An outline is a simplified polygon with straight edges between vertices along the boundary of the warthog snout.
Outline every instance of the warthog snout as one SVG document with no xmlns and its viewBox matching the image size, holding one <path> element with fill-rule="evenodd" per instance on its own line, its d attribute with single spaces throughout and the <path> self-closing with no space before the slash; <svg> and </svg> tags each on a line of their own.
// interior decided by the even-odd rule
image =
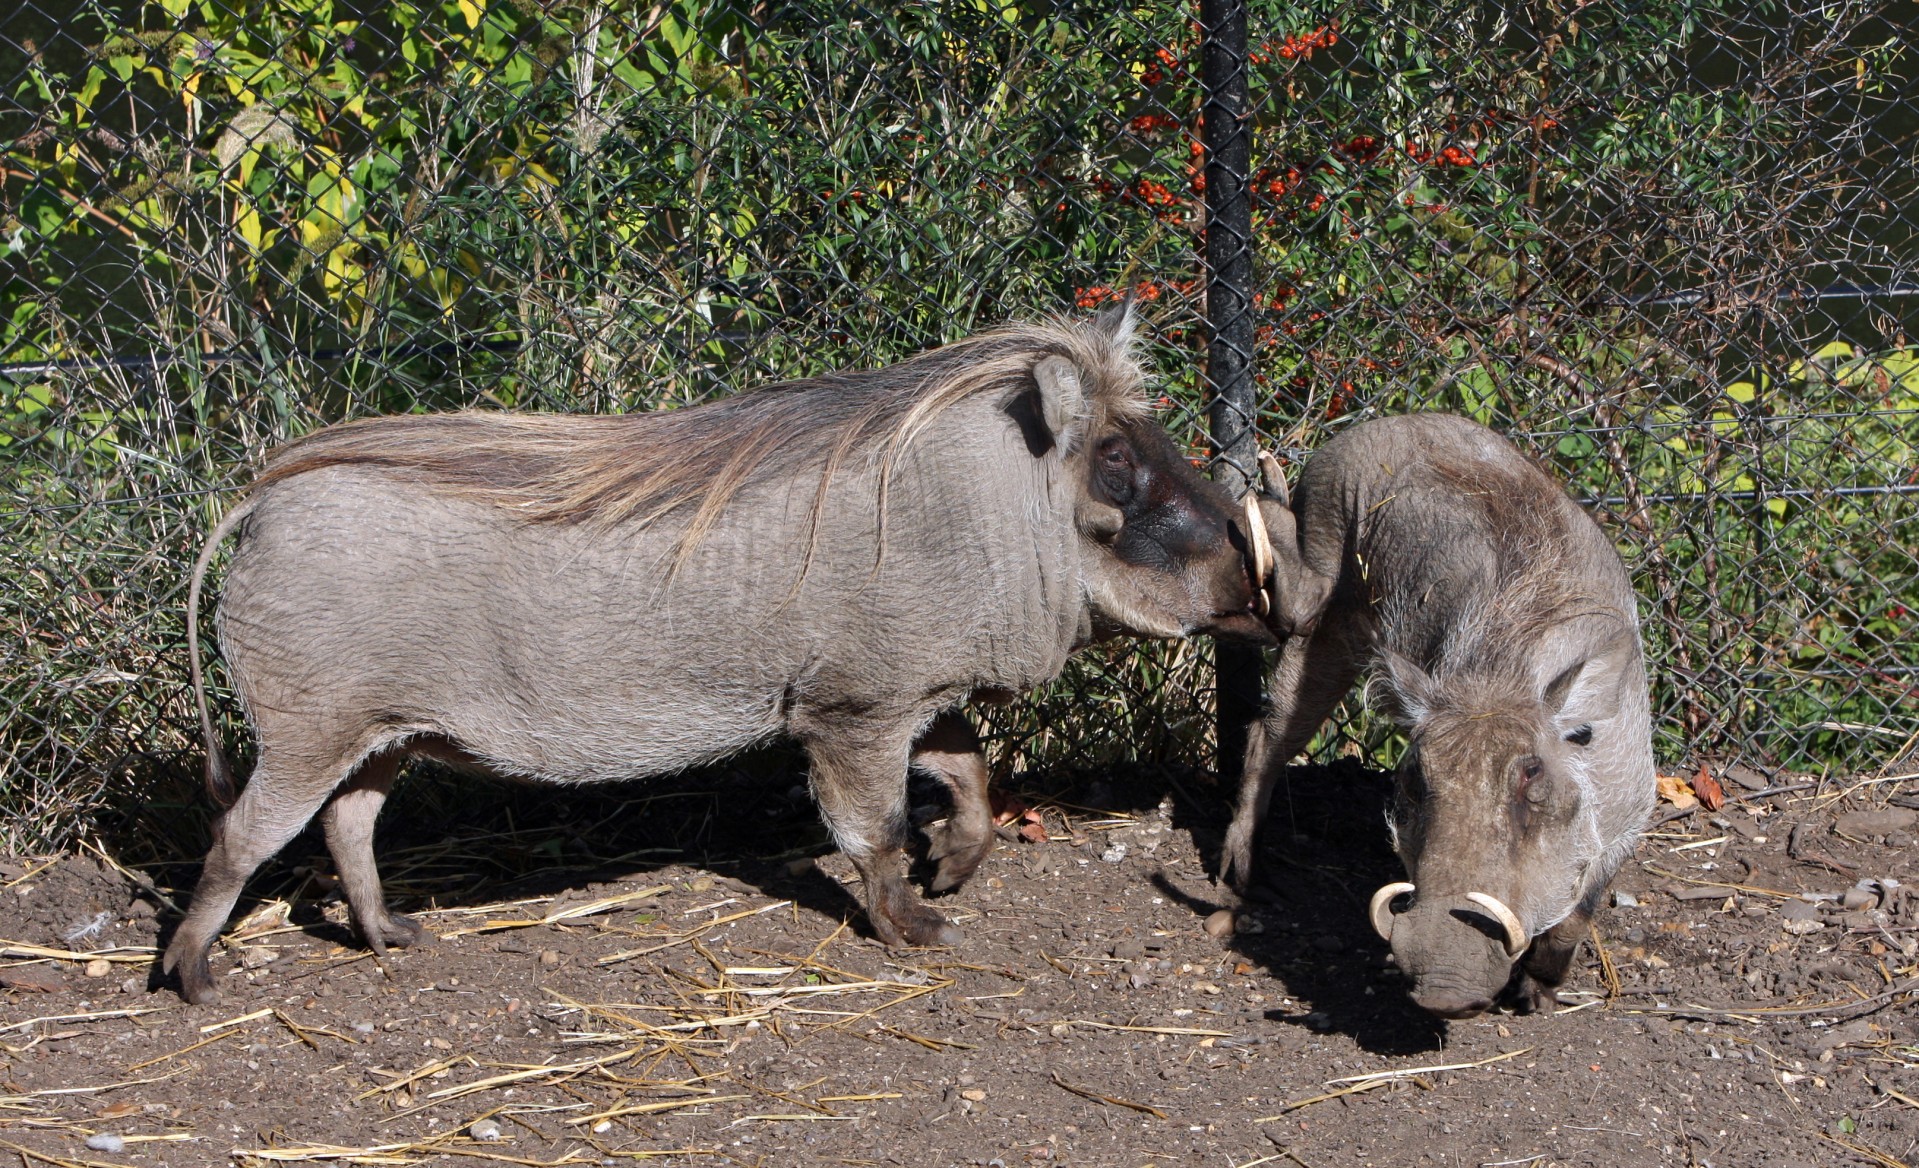
<svg viewBox="0 0 1919 1168">
<path fill-rule="evenodd" d="M 1493 895 L 1472 890 L 1458 896 L 1438 896 L 1421 903 L 1416 884 L 1401 881 L 1382 886 L 1372 897 L 1368 911 L 1375 931 L 1392 945 L 1396 963 L 1414 980 L 1412 996 L 1416 1004 L 1438 1016 L 1450 1019 L 1470 1018 L 1490 1008 L 1511 976 L 1512 963 L 1530 947 L 1528 931 L 1510 907 Z"/>
<path fill-rule="evenodd" d="M 1221 487 L 1200 475 L 1156 423 L 1144 420 L 1122 425 L 1100 439 L 1093 452 L 1088 494 L 1091 501 L 1078 516 L 1080 531 L 1106 547 L 1107 555 L 1095 558 L 1100 586 L 1095 605 L 1105 617 L 1121 616 L 1132 630 L 1159 629 L 1164 636 L 1219 635 L 1271 643 L 1273 638 L 1255 605 L 1257 573 L 1246 519 Z"/>
</svg>

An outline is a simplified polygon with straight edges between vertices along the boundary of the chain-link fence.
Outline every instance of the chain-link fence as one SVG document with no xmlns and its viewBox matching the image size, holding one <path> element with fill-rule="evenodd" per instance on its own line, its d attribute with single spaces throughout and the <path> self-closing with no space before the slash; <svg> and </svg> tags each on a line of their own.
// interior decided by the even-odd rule
<svg viewBox="0 0 1919 1168">
<path fill-rule="evenodd" d="M 1374 413 L 1440 406 L 1491 421 L 1550 462 L 1616 533 L 1645 597 L 1662 760 L 1861 770 L 1893 762 L 1919 727 L 1919 355 L 1906 336 L 1918 260 L 1912 5 L 1844 0 L 1549 0 L 1501 6 L 1423 0 L 1134 6 L 983 1 L 889 7 L 737 0 L 104 0 L 26 0 L 0 19 L 0 616 L 0 844 L 57 844 L 100 811 L 190 804 L 199 750 L 185 698 L 184 581 L 200 541 L 271 444 L 350 415 L 457 407 L 612 411 L 671 407 L 826 368 L 880 363 L 1013 317 L 1087 308 L 1129 289 L 1148 303 L 1166 423 L 1204 458 L 1244 455 L 1244 423 L 1294 461 L 1343 425 Z M 1210 645 L 1094 652 L 1049 693 L 992 716 L 1002 766 L 1207 757 L 1214 727 Z M 1375 749 L 1385 732 L 1356 721 L 1324 748 Z"/>
</svg>

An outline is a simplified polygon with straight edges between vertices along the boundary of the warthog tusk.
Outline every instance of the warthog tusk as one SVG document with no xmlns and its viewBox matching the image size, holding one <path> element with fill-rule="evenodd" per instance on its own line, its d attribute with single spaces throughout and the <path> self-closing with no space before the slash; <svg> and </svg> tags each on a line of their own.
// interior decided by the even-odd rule
<svg viewBox="0 0 1919 1168">
<path fill-rule="evenodd" d="M 1369 915 L 1373 926 L 1380 937 L 1390 942 L 1393 929 L 1393 916 L 1390 910 L 1390 902 L 1399 895 L 1416 891 L 1416 885 L 1406 882 L 1395 882 L 1384 885 L 1373 894 L 1369 907 Z"/>
<path fill-rule="evenodd" d="M 1282 505 L 1290 507 L 1290 502 L 1284 474 L 1275 456 L 1270 451 L 1260 450 L 1257 457 L 1259 467 L 1261 472 L 1262 488 L 1267 495 Z"/>
<path fill-rule="evenodd" d="M 1529 943 L 1529 937 L 1515 914 L 1497 898 L 1478 892 L 1468 892 L 1465 898 L 1482 908 L 1503 927 L 1505 934 L 1505 944 L 1509 957 L 1516 957 L 1525 951 Z"/>
<path fill-rule="evenodd" d="M 1258 608 L 1261 617 L 1270 612 L 1272 597 L 1267 581 L 1274 568 L 1276 561 L 1255 493 L 1249 490 L 1243 499 L 1248 532 L 1247 537 L 1252 555 Z"/>
</svg>

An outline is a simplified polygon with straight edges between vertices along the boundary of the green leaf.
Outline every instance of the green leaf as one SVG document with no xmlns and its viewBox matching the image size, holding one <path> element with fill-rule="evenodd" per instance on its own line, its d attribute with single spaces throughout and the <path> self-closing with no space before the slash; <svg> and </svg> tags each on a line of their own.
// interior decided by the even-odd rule
<svg viewBox="0 0 1919 1168">
<path fill-rule="evenodd" d="M 35 186 L 28 190 L 21 204 L 21 219 L 31 225 L 42 235 L 48 237 L 53 237 L 68 220 L 67 204 L 52 191 L 43 186 Z"/>
<path fill-rule="evenodd" d="M 1757 395 L 1757 388 L 1751 381 L 1738 381 L 1727 386 L 1723 391 L 1726 397 L 1739 404 L 1749 404 L 1754 401 Z"/>
</svg>

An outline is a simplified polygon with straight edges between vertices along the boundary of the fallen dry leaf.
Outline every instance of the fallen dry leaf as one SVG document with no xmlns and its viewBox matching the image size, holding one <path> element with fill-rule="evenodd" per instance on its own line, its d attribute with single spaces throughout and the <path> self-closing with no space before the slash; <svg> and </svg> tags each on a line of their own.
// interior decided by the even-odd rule
<svg viewBox="0 0 1919 1168">
<path fill-rule="evenodd" d="M 990 796 L 994 826 L 1003 826 L 1023 818 L 1030 810 L 1024 802 L 1015 795 L 1005 793 L 995 789 Z"/>
<path fill-rule="evenodd" d="M 1659 798 L 1681 810 L 1689 809 L 1697 805 L 1699 801 L 1693 792 L 1687 780 L 1680 777 L 1661 774 L 1657 779 Z"/>
<path fill-rule="evenodd" d="M 114 1103 L 102 1108 L 95 1113 L 96 1118 L 107 1119 L 114 1119 L 134 1114 L 142 1110 L 142 1105 L 128 1100 Z"/>
<path fill-rule="evenodd" d="M 1725 797 L 1723 789 L 1711 774 L 1708 765 L 1702 764 L 1691 780 L 1691 787 L 1702 805 L 1709 811 L 1719 810 L 1724 805 Z"/>
<path fill-rule="evenodd" d="M 1040 812 L 1029 807 L 1016 796 L 995 790 L 991 795 L 991 802 L 995 827 L 1018 823 L 1017 833 L 1022 840 L 1029 843 L 1046 842 L 1049 838 Z"/>
</svg>

